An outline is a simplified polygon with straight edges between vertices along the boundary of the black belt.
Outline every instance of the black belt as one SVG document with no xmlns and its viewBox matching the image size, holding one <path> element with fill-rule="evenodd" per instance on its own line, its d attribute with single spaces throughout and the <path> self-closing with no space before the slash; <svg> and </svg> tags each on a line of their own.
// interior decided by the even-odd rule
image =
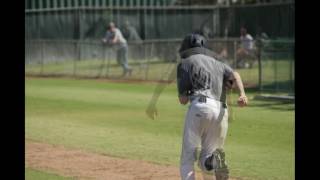
<svg viewBox="0 0 320 180">
<path fill-rule="evenodd" d="M 206 103 L 207 101 L 207 97 L 203 96 L 201 96 L 198 98 L 198 102 L 202 103 Z"/>
</svg>

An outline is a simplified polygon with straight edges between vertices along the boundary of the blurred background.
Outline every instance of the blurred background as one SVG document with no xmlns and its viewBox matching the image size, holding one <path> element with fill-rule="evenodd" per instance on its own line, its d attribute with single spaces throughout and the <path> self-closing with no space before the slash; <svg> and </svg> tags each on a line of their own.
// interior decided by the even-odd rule
<svg viewBox="0 0 320 180">
<path fill-rule="evenodd" d="M 116 52 L 110 47 L 103 46 L 101 40 L 105 35 L 108 23 L 113 21 L 127 40 L 129 49 L 128 54 L 129 63 L 133 68 L 132 75 L 124 79 L 141 80 L 165 80 L 168 73 L 172 70 L 179 59 L 178 52 L 179 46 L 183 37 L 190 32 L 199 31 L 209 39 L 208 44 L 211 50 L 223 55 L 224 61 L 240 71 L 246 85 L 252 87 L 257 87 L 262 91 L 269 91 L 283 93 L 294 94 L 294 57 L 295 15 L 294 0 L 160 0 L 25 0 L 25 75 L 48 76 L 66 76 L 90 78 L 120 78 L 122 68 L 116 64 Z M 253 43 L 257 56 L 247 58 L 250 63 L 240 62 L 236 52 L 241 45 L 240 32 L 241 27 L 246 28 L 248 33 L 253 37 Z"/>
</svg>

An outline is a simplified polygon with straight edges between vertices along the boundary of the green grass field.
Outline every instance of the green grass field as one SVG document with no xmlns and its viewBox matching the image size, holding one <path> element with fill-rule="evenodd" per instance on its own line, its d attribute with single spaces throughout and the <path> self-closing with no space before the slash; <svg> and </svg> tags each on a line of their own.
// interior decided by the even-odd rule
<svg viewBox="0 0 320 180">
<path fill-rule="evenodd" d="M 50 173 L 48 173 L 41 171 L 28 168 L 26 168 L 25 171 L 25 180 L 71 180 L 74 178 L 64 177 Z"/>
<path fill-rule="evenodd" d="M 107 82 L 96 80 L 83 80 L 47 78 L 43 79 L 31 78 L 26 78 L 25 87 L 25 101 L 26 105 L 25 114 L 25 138 L 52 144 L 59 144 L 74 148 L 81 148 L 93 152 L 101 153 L 117 157 L 123 157 L 133 159 L 140 159 L 161 164 L 170 164 L 178 166 L 181 148 L 183 121 L 187 106 L 183 106 L 178 103 L 175 83 L 168 86 L 160 97 L 158 104 L 158 111 L 159 115 L 156 120 L 151 120 L 146 116 L 145 111 L 153 92 L 155 84 L 142 84 Z M 269 102 L 251 100 L 248 108 L 241 108 L 231 105 L 234 113 L 234 119 L 229 125 L 228 135 L 225 146 L 227 157 L 231 170 L 231 176 L 238 177 L 245 177 L 249 179 L 273 179 L 290 180 L 294 179 L 294 104 L 287 104 L 279 102 L 267 101 Z M 256 94 L 248 90 L 248 95 L 250 99 Z"/>
</svg>

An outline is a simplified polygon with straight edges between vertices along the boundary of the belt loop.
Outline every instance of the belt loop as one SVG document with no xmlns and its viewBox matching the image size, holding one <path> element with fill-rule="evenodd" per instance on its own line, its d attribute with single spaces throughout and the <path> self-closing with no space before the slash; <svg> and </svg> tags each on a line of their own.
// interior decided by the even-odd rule
<svg viewBox="0 0 320 180">
<path fill-rule="evenodd" d="M 207 101 L 206 96 L 200 96 L 198 100 L 198 101 L 202 103 L 206 103 Z"/>
</svg>

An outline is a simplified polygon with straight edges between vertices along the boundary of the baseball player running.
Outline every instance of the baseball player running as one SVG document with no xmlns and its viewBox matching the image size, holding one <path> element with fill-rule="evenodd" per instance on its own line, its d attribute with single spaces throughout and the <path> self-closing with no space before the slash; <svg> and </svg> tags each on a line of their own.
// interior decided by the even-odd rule
<svg viewBox="0 0 320 180">
<path fill-rule="evenodd" d="M 181 45 L 179 52 L 181 57 L 181 61 L 177 67 L 177 84 L 180 103 L 184 105 L 190 102 L 189 108 L 186 115 L 185 120 L 182 149 L 181 157 L 180 172 L 182 180 L 195 180 L 194 162 L 198 159 L 198 164 L 203 173 L 205 179 L 214 179 L 214 173 L 217 180 L 227 180 L 229 176 L 229 171 L 227 166 L 223 149 L 224 142 L 227 134 L 228 122 L 228 114 L 226 100 L 226 92 L 228 88 L 232 88 L 235 83 L 240 93 L 238 103 L 240 107 L 246 106 L 248 102 L 240 75 L 227 65 L 219 61 L 212 57 L 213 52 L 206 48 L 205 44 L 206 42 L 205 38 L 199 34 L 191 34 L 186 36 Z M 197 158 L 197 148 L 201 146 L 200 154 Z"/>
</svg>

